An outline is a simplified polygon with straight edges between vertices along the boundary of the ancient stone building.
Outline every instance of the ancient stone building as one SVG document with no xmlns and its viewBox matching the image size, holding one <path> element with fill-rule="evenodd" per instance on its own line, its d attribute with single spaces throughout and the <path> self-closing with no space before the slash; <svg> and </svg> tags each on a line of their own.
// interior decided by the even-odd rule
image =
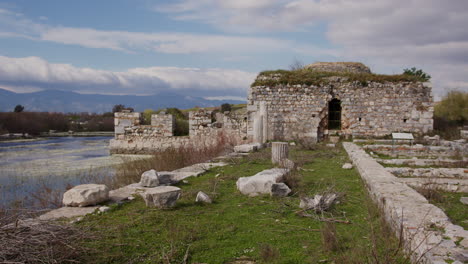
<svg viewBox="0 0 468 264">
<path fill-rule="evenodd" d="M 425 133 L 433 129 L 433 100 L 430 83 L 424 82 L 418 77 L 406 75 L 382 75 L 372 74 L 367 66 L 360 63 L 340 62 L 342 63 L 319 63 L 308 65 L 303 70 L 289 71 L 269 71 L 260 73 L 249 90 L 247 108 L 249 117 L 248 134 L 255 142 L 264 142 L 268 140 L 291 140 L 308 138 L 315 141 L 332 134 L 360 136 L 384 136 L 397 131 L 402 132 Z"/>
</svg>

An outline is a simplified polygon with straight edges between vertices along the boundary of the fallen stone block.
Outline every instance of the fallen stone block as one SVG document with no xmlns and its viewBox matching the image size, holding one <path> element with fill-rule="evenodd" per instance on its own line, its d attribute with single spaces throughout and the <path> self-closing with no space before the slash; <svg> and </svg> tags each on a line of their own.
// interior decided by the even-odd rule
<svg viewBox="0 0 468 264">
<path fill-rule="evenodd" d="M 326 144 L 326 147 L 330 147 L 333 148 L 337 146 L 333 143 L 330 143 Z"/>
<path fill-rule="evenodd" d="M 461 197 L 460 200 L 460 202 L 466 205 L 468 205 L 468 197 Z"/>
<path fill-rule="evenodd" d="M 251 196 L 255 196 L 261 194 L 269 194 L 271 191 L 271 186 L 275 183 L 282 182 L 283 178 L 289 171 L 288 169 L 275 168 L 273 169 L 265 170 L 254 175 L 249 177 L 241 177 L 236 181 L 237 188 L 242 194 Z"/>
<path fill-rule="evenodd" d="M 301 198 L 301 200 L 299 206 L 301 209 L 308 210 L 313 210 L 317 213 L 324 212 L 322 211 L 327 211 L 336 201 L 338 197 L 338 195 L 334 193 L 328 193 L 330 194 L 320 195 L 316 194 L 313 198 L 311 197 L 305 197 Z"/>
<path fill-rule="evenodd" d="M 159 176 L 155 169 L 151 169 L 153 170 L 145 171 L 141 176 L 140 185 L 144 187 L 154 187 L 159 186 Z"/>
<path fill-rule="evenodd" d="M 291 191 L 291 189 L 284 183 L 274 183 L 273 185 L 272 183 L 270 194 L 272 196 L 280 197 L 284 197 L 288 196 Z"/>
<path fill-rule="evenodd" d="M 63 204 L 66 206 L 77 207 L 81 207 L 98 204 L 108 200 L 109 198 L 109 190 L 107 186 L 102 184 L 85 184 L 76 186 L 69 190 L 64 193 L 63 198 Z"/>
<path fill-rule="evenodd" d="M 344 169 L 352 169 L 353 167 L 354 166 L 350 163 L 346 163 L 341 167 Z"/>
<path fill-rule="evenodd" d="M 167 208 L 175 206 L 176 202 L 179 198 L 181 194 L 181 189 L 177 187 L 171 186 L 161 186 L 149 189 L 145 192 L 141 194 L 145 202 L 148 207 Z"/>
<path fill-rule="evenodd" d="M 259 143 L 253 143 L 251 144 L 247 144 L 239 145 L 234 147 L 234 152 L 241 153 L 245 153 L 254 152 L 260 149 L 263 146 Z"/>
<path fill-rule="evenodd" d="M 197 194 L 196 198 L 196 202 L 205 203 L 210 203 L 210 204 L 212 203 L 212 199 L 205 193 L 201 191 L 200 190 Z"/>
</svg>

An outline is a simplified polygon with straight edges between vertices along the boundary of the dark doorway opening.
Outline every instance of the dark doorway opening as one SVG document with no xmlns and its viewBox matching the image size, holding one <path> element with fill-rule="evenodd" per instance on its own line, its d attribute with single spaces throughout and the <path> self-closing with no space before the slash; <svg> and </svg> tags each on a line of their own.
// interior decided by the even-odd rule
<svg viewBox="0 0 468 264">
<path fill-rule="evenodd" d="M 328 111 L 329 109 L 328 116 L 328 129 L 331 130 L 340 130 L 341 128 L 341 101 L 335 98 L 330 101 L 328 105 Z"/>
</svg>

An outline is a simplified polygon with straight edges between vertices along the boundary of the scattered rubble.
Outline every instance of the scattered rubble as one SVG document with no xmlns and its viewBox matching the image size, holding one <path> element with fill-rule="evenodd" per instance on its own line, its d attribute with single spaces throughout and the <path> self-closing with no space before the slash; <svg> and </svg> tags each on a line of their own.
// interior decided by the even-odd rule
<svg viewBox="0 0 468 264">
<path fill-rule="evenodd" d="M 208 203 L 210 204 L 212 203 L 212 199 L 205 193 L 201 191 L 200 190 L 197 194 L 196 198 L 196 202 L 204 203 Z"/>
</svg>

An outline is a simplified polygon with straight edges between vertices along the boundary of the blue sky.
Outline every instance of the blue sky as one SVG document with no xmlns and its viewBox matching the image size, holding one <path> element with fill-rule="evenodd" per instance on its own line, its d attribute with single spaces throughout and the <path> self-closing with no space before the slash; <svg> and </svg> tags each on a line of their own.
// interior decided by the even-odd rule
<svg viewBox="0 0 468 264">
<path fill-rule="evenodd" d="M 468 90 L 468 18 L 468 2 L 464 0 L 401 0 L 385 1 L 357 0 L 353 1 L 335 0 L 187 0 L 165 1 L 135 0 L 92 1 L 30 0 L 3 0 L 0 4 L 0 88 L 18 92 L 26 92 L 50 89 L 70 90 L 82 93 L 125 94 L 154 94 L 165 90 L 206 97 L 226 97 L 245 98 L 249 86 L 259 71 L 270 69 L 287 68 L 296 59 L 306 64 L 318 61 L 360 61 L 371 67 L 372 72 L 389 74 L 400 73 L 405 68 L 416 66 L 431 74 L 436 97 L 440 97 L 450 89 Z"/>
</svg>

